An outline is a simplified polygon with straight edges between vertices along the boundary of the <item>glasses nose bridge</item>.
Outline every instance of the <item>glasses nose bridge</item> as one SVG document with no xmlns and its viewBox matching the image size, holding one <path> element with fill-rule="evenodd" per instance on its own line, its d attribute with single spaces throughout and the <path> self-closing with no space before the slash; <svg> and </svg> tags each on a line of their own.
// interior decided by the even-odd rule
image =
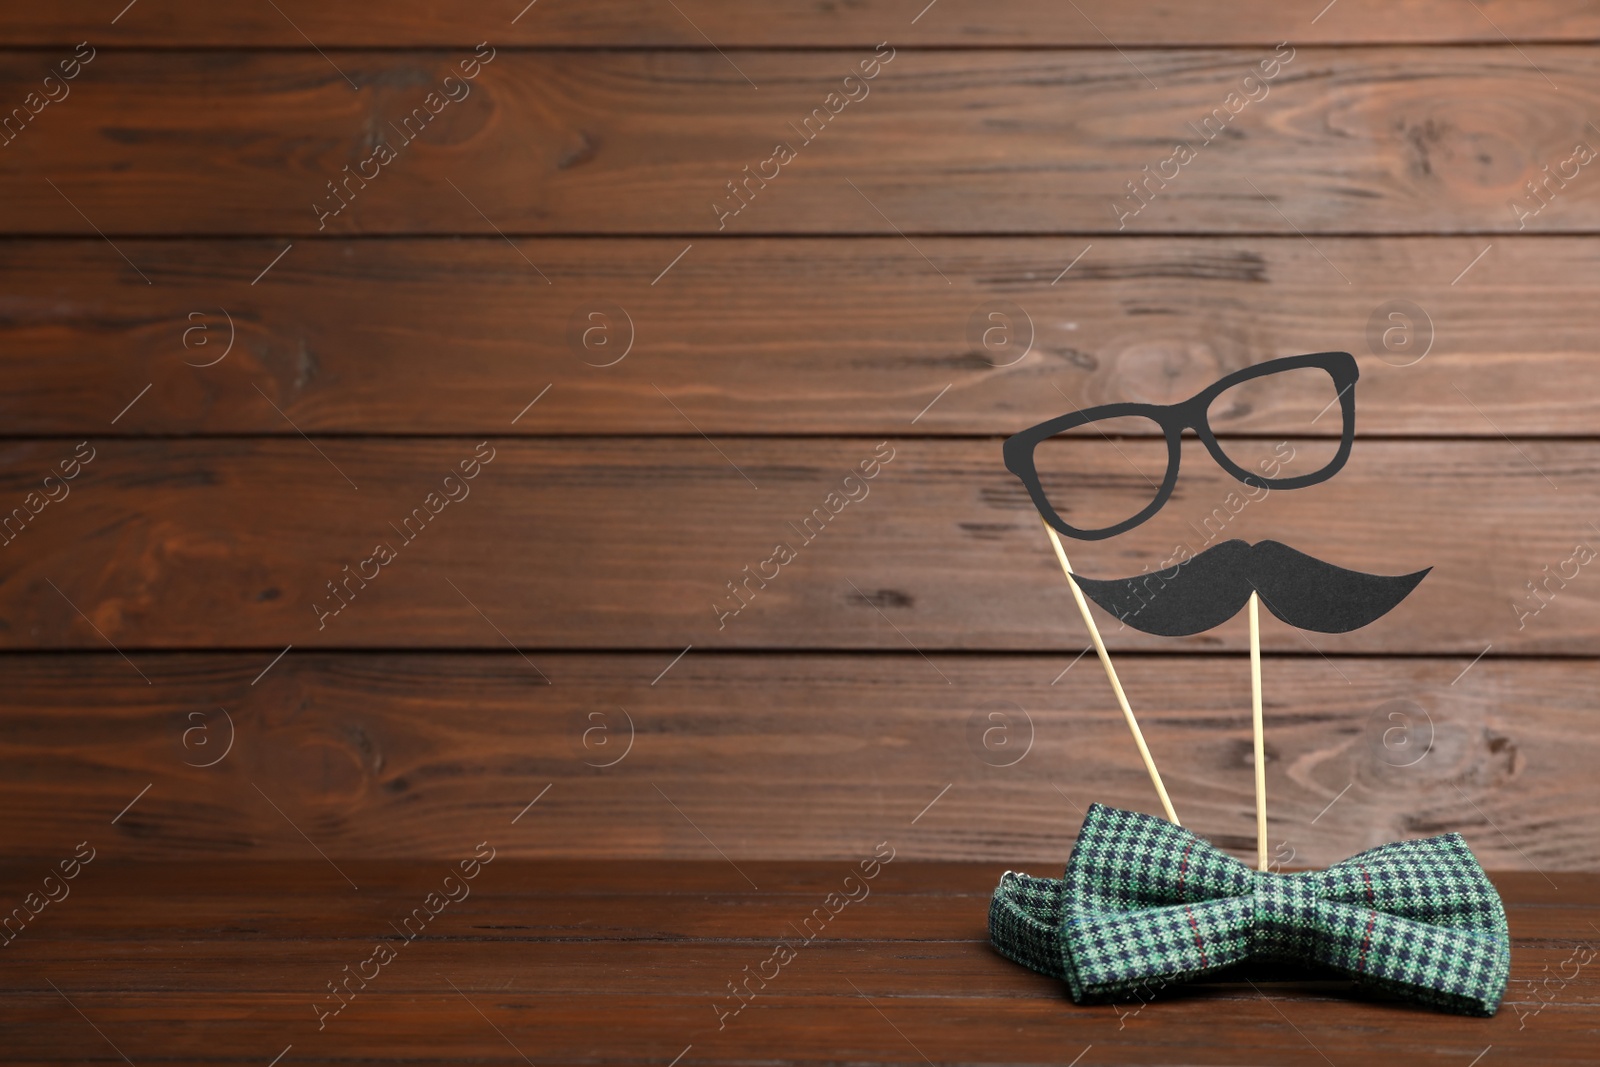
<svg viewBox="0 0 1600 1067">
<path fill-rule="evenodd" d="M 1185 430 L 1192 430 L 1198 438 L 1214 451 L 1215 447 L 1215 435 L 1208 423 L 1208 410 L 1211 399 L 1211 389 L 1170 407 L 1163 423 L 1170 437 L 1180 440 Z"/>
</svg>

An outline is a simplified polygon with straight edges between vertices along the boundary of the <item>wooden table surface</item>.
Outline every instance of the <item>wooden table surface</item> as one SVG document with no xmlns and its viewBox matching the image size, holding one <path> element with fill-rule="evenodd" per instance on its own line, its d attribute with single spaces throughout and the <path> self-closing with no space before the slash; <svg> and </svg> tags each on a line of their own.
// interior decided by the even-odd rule
<svg viewBox="0 0 1600 1067">
<path fill-rule="evenodd" d="M 871 880 L 844 882 L 861 862 L 529 862 L 498 855 L 492 842 L 475 850 L 474 878 L 445 882 L 458 861 L 123 864 L 101 856 L 81 867 L 67 897 L 45 908 L 0 954 L 5 1062 L 247 1063 L 762 1064 L 1320 1064 L 1397 1063 L 1454 1065 L 1593 1064 L 1600 1027 L 1594 945 L 1600 942 L 1600 874 L 1497 874 L 1514 937 L 1512 978 L 1500 1013 L 1487 1021 L 1350 996 L 1337 981 L 1250 979 L 1201 985 L 1143 1004 L 1074 1006 L 1059 983 L 998 957 L 986 940 L 987 899 L 1004 865 L 888 860 Z M 43 870 L 11 864 L 0 877 L 8 901 L 33 889 Z M 750 979 L 743 1008 L 728 987 L 760 972 L 771 980 Z M 404 941 L 400 925 L 418 907 L 431 917 L 413 922 Z M 783 965 L 772 964 L 779 941 L 793 949 Z M 342 982 L 355 993 L 336 1000 L 328 986 Z"/>
</svg>

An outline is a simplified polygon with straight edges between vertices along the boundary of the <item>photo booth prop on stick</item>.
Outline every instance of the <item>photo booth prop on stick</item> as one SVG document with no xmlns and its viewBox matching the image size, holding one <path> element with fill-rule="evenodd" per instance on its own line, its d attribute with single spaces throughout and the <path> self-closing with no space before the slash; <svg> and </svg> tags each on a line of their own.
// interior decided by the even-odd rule
<svg viewBox="0 0 1600 1067">
<path fill-rule="evenodd" d="M 1459 834 L 1380 846 L 1324 871 L 1282 875 L 1268 871 L 1259 606 L 1293 627 L 1330 634 L 1357 630 L 1390 612 L 1422 581 L 1429 569 L 1392 577 L 1338 567 L 1276 541 L 1225 540 L 1164 570 L 1120 579 L 1089 579 L 1073 571 L 1059 536 L 1098 541 L 1136 528 L 1162 509 L 1177 486 L 1184 430 L 1193 430 L 1214 460 L 1240 483 L 1268 490 L 1305 488 L 1332 478 L 1347 462 L 1354 441 L 1357 364 L 1349 353 L 1331 352 L 1278 358 L 1231 374 L 1179 404 L 1113 403 L 1070 413 L 1022 431 L 1004 442 L 1004 463 L 1029 491 L 1168 820 L 1092 805 L 1061 881 L 1006 872 L 991 899 L 990 932 L 995 948 L 1018 963 L 1066 979 L 1076 1002 L 1100 999 L 1188 980 L 1246 960 L 1286 960 L 1332 968 L 1362 984 L 1445 1010 L 1489 1016 L 1499 1005 L 1509 970 L 1509 936 L 1500 899 Z M 1251 670 L 1258 869 L 1253 872 L 1182 828 L 1089 608 L 1089 600 L 1140 632 L 1180 637 L 1208 631 L 1248 608 Z M 1233 389 L 1268 376 L 1304 370 L 1325 372 L 1343 421 L 1337 450 L 1314 471 L 1287 477 L 1269 477 L 1238 464 L 1219 443 L 1208 419 L 1213 403 Z M 1051 499 L 1036 467 L 1038 446 L 1066 432 L 1130 416 L 1158 425 L 1167 444 L 1167 469 L 1150 502 L 1126 519 L 1096 528 L 1069 523 L 1076 501 Z"/>
</svg>

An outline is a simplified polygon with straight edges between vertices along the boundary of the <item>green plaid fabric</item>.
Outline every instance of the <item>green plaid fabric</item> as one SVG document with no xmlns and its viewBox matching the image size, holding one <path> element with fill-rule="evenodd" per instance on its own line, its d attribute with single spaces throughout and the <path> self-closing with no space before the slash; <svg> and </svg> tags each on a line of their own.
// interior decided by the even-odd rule
<svg viewBox="0 0 1600 1067">
<path fill-rule="evenodd" d="M 1283 875 L 1252 870 L 1181 827 L 1158 817 L 1092 804 L 1061 881 L 1006 872 L 992 896 L 989 920 L 991 941 L 999 952 L 1026 967 L 1066 980 L 1077 1003 L 1136 995 L 1145 1000 L 1166 985 L 1189 981 L 1248 959 L 1322 964 L 1365 985 L 1443 1010 L 1483 1016 L 1495 1014 L 1507 981 L 1510 959 L 1509 931 L 1501 900 L 1459 833 L 1378 846 L 1322 871 Z"/>
</svg>

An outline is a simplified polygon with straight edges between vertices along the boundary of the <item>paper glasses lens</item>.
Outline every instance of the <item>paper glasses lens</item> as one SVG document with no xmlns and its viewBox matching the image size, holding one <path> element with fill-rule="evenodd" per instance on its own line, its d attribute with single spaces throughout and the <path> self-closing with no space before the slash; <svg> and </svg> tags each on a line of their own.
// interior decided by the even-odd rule
<svg viewBox="0 0 1600 1067">
<path fill-rule="evenodd" d="M 1302 367 L 1256 377 L 1229 388 L 1217 396 L 1208 407 L 1208 422 L 1226 456 L 1245 471 L 1271 479 L 1297 478 L 1325 469 L 1337 455 L 1343 427 L 1342 402 L 1330 373 L 1318 367 Z"/>
<path fill-rule="evenodd" d="M 1098 530 L 1113 526 L 1140 513 L 1155 499 L 1166 473 L 1168 453 L 1163 431 L 1157 422 L 1141 416 L 1126 416 L 1092 423 L 1058 434 L 1037 444 L 1033 456 L 1040 483 L 1052 507 L 1065 522 L 1081 530 Z"/>
</svg>

